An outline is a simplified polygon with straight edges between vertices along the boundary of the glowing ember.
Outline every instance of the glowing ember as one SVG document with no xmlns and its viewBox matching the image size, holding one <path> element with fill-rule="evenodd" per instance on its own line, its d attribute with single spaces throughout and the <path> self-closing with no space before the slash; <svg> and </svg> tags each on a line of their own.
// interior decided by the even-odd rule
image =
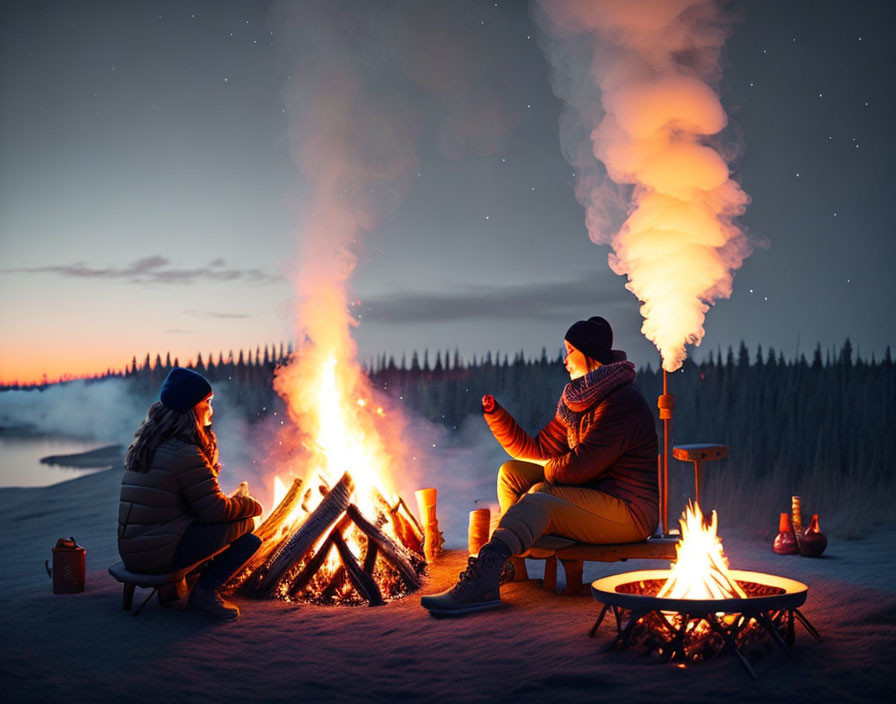
<svg viewBox="0 0 896 704">
<path fill-rule="evenodd" d="M 680 523 L 682 537 L 676 547 L 677 559 L 670 569 L 670 575 L 657 596 L 682 599 L 722 599 L 734 597 L 746 597 L 746 593 L 731 575 L 721 542 L 717 534 L 717 513 L 712 511 L 710 525 L 706 524 L 699 506 L 689 504 Z"/>
</svg>

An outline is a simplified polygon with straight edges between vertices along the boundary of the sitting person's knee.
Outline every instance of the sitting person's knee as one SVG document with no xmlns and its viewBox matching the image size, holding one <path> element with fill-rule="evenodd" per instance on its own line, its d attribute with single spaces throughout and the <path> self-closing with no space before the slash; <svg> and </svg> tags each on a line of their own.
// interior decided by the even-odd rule
<svg viewBox="0 0 896 704">
<path fill-rule="evenodd" d="M 529 473 L 525 471 L 526 467 L 529 463 L 516 459 L 512 459 L 503 463 L 500 467 L 498 473 L 499 480 L 515 484 L 522 480 L 526 480 Z"/>
<path fill-rule="evenodd" d="M 239 543 L 240 547 L 248 552 L 253 553 L 259 549 L 263 540 L 251 532 L 247 532 L 237 539 L 234 543 Z"/>
<path fill-rule="evenodd" d="M 505 480 L 515 474 L 513 467 L 515 460 L 508 460 L 502 464 L 499 468 L 498 472 L 498 476 L 500 480 Z"/>
<path fill-rule="evenodd" d="M 531 487 L 528 491 L 529 494 L 549 493 L 553 486 L 547 482 L 538 482 Z"/>
</svg>

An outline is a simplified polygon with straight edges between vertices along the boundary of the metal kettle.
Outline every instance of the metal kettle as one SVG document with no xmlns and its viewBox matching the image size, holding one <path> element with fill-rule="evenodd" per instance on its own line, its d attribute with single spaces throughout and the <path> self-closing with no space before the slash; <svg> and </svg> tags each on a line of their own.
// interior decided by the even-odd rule
<svg viewBox="0 0 896 704">
<path fill-rule="evenodd" d="M 53 580 L 53 594 L 67 594 L 84 592 L 85 586 L 86 560 L 86 549 L 78 545 L 73 537 L 67 538 L 60 538 L 52 550 L 53 567 L 49 567 L 49 560 L 45 561 L 45 567 L 48 574 Z"/>
</svg>

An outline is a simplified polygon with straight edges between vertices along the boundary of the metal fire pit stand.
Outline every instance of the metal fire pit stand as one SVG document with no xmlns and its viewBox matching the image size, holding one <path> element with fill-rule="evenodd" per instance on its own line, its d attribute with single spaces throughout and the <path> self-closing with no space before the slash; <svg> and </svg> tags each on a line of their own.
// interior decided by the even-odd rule
<svg viewBox="0 0 896 704">
<path fill-rule="evenodd" d="M 799 621 L 818 642 L 822 640 L 820 634 L 798 609 L 805 601 L 808 587 L 796 581 L 753 572 L 733 571 L 739 584 L 769 586 L 761 580 L 772 577 L 781 586 L 780 593 L 754 597 L 719 600 L 698 600 L 661 598 L 650 595 L 615 591 L 617 587 L 657 578 L 665 572 L 654 570 L 628 573 L 600 579 L 592 583 L 592 592 L 595 599 L 604 605 L 588 636 L 593 638 L 608 612 L 612 610 L 616 623 L 616 636 L 606 650 L 626 650 L 632 645 L 632 637 L 639 622 L 653 612 L 658 617 L 652 620 L 665 632 L 661 635 L 654 630 L 653 635 L 664 642 L 658 649 L 666 663 L 676 658 L 686 659 L 686 639 L 700 621 L 705 621 L 709 627 L 723 638 L 725 644 L 720 652 L 729 651 L 736 656 L 753 679 L 759 679 L 737 642 L 737 637 L 754 620 L 786 656 L 792 658 L 792 648 L 795 641 L 794 621 Z M 679 626 L 672 625 L 663 613 L 677 613 L 681 617 Z M 725 616 L 735 616 L 731 623 L 726 622 Z M 625 611 L 629 611 L 628 620 L 623 624 Z"/>
</svg>

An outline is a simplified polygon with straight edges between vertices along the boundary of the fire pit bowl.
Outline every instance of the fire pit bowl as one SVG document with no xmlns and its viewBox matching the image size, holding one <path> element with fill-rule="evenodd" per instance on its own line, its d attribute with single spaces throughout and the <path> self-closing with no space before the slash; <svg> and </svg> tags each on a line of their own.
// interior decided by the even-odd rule
<svg viewBox="0 0 896 704">
<path fill-rule="evenodd" d="M 624 573 L 596 580 L 591 586 L 593 598 L 604 606 L 590 634 L 593 638 L 607 612 L 611 610 L 615 617 L 617 636 L 608 649 L 627 649 L 637 642 L 657 651 L 667 660 L 697 661 L 707 659 L 724 650 L 734 652 L 754 679 L 756 674 L 744 655 L 743 646 L 765 633 L 789 658 L 794 640 L 794 620 L 799 620 L 814 638 L 822 640 L 817 631 L 797 609 L 806 602 L 808 587 L 800 582 L 779 576 L 750 571 L 730 570 L 730 574 L 748 596 L 717 599 L 696 599 L 661 597 L 656 596 L 671 574 L 669 570 L 644 570 Z"/>
<path fill-rule="evenodd" d="M 591 586 L 592 594 L 597 601 L 609 606 L 617 606 L 628 610 L 669 611 L 693 614 L 716 613 L 737 613 L 750 614 L 764 611 L 797 608 L 806 601 L 808 589 L 806 585 L 794 580 L 769 574 L 731 569 L 731 574 L 747 593 L 749 598 L 706 599 L 702 600 L 669 598 L 654 596 L 669 576 L 669 570 L 643 570 L 625 573 L 596 580 Z"/>
</svg>

